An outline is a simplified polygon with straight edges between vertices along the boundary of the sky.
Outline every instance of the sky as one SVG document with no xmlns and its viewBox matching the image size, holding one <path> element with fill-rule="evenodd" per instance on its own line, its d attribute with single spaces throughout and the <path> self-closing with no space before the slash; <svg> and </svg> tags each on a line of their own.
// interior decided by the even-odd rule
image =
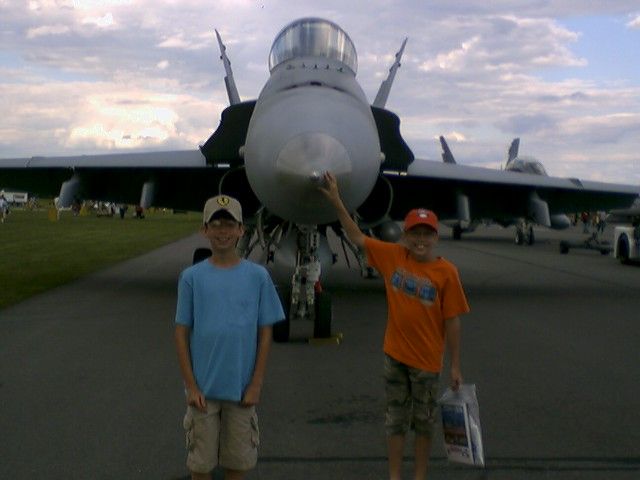
<svg viewBox="0 0 640 480">
<path fill-rule="evenodd" d="M 222 34 L 242 101 L 256 98 L 268 77 L 268 54 L 274 38 L 283 27 L 300 17 L 321 17 L 339 24 L 353 40 L 358 54 L 358 81 L 372 102 L 405 36 L 409 40 L 386 107 L 401 117 L 401 133 L 417 158 L 440 160 L 439 134 L 446 136 L 458 163 L 495 168 L 503 166 L 511 139 L 520 136 L 520 154 L 537 158 L 551 175 L 640 185 L 640 5 L 637 0 L 458 0 L 280 1 L 222 0 L 0 0 L 0 158 L 86 154 L 121 151 L 191 149 L 205 142 L 218 125 L 221 112 L 228 104 L 214 28 Z"/>
</svg>

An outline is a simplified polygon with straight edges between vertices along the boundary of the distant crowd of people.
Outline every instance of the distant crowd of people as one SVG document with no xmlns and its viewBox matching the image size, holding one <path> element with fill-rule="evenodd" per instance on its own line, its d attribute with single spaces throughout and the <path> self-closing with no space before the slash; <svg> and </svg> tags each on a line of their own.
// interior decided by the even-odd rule
<svg viewBox="0 0 640 480">
<path fill-rule="evenodd" d="M 591 212 L 584 211 L 580 213 L 576 213 L 573 220 L 573 224 L 575 225 L 579 222 L 581 222 L 583 226 L 583 233 L 589 233 L 591 228 L 594 233 L 600 234 L 603 233 L 606 227 L 606 221 L 607 215 L 604 211 Z"/>
<path fill-rule="evenodd" d="M 112 217 L 117 214 L 121 219 L 124 219 L 129 208 L 128 204 L 118 204 L 111 202 L 104 202 L 82 201 L 76 196 L 68 208 L 63 208 L 59 203 L 59 198 L 54 198 L 53 205 L 57 213 L 57 217 L 59 220 L 61 210 L 70 210 L 74 216 L 79 216 L 84 209 L 93 209 L 98 217 Z M 9 216 L 11 204 L 4 194 L 0 192 L 0 221 L 3 225 Z M 24 204 L 24 208 L 31 210 L 36 210 L 39 206 L 38 197 L 32 197 Z M 137 219 L 145 219 L 145 210 L 141 205 L 136 205 L 134 210 L 133 217 Z"/>
</svg>

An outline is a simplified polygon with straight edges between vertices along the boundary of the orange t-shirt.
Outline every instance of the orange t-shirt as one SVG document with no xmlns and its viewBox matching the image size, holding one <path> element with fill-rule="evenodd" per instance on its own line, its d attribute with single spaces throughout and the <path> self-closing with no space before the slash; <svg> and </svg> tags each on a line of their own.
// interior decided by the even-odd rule
<svg viewBox="0 0 640 480">
<path fill-rule="evenodd" d="M 388 317 L 384 340 L 384 352 L 396 360 L 409 366 L 436 373 L 441 371 L 445 346 L 445 320 L 470 311 L 455 265 L 440 257 L 430 262 L 418 262 L 411 257 L 408 249 L 401 245 L 381 241 L 368 237 L 365 241 L 365 249 L 369 264 L 377 270 L 384 279 L 388 308 Z"/>
</svg>

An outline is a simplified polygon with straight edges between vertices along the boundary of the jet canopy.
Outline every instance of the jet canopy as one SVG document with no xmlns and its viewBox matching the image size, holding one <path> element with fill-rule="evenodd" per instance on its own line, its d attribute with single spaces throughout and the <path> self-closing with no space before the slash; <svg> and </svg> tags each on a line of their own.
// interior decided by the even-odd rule
<svg viewBox="0 0 640 480">
<path fill-rule="evenodd" d="M 530 173 L 538 175 L 548 176 L 548 175 L 542 163 L 532 158 L 526 157 L 520 157 L 512 161 L 511 166 L 512 170 L 524 173 Z"/>
<path fill-rule="evenodd" d="M 357 72 L 357 56 L 355 48 L 347 33 L 337 25 L 327 20 L 316 18 L 304 18 L 295 21 L 284 28 L 277 36 L 273 43 L 269 57 L 269 65 L 270 71 L 283 62 L 299 57 L 309 56 L 320 57 L 340 61 L 355 73 Z"/>
</svg>

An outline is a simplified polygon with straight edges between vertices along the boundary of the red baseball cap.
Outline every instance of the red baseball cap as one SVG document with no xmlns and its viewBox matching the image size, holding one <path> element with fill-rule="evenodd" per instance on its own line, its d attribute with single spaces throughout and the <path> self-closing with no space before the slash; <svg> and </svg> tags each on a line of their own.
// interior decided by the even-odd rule
<svg viewBox="0 0 640 480">
<path fill-rule="evenodd" d="M 432 228 L 438 233 L 438 218 L 434 212 L 430 210 L 424 209 L 412 209 L 406 216 L 404 222 L 404 231 L 407 231 L 417 225 L 426 225 Z"/>
</svg>

